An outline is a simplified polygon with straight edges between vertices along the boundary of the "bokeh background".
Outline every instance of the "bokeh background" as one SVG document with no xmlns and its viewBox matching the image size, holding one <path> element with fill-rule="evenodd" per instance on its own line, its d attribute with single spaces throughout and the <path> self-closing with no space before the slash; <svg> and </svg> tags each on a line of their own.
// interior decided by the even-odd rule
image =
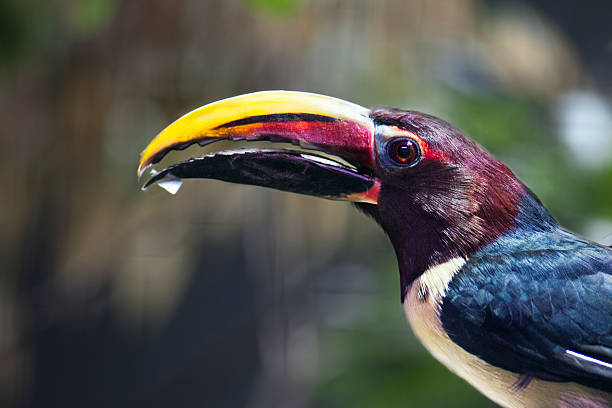
<svg viewBox="0 0 612 408">
<path fill-rule="evenodd" d="M 212 181 L 188 181 L 174 198 L 159 188 L 141 192 L 135 174 L 139 153 L 156 133 L 182 113 L 213 100 L 257 90 L 284 89 L 324 93 L 368 106 L 385 105 L 426 111 L 450 120 L 510 165 L 564 225 L 602 243 L 612 244 L 612 3 L 608 1 L 533 0 L 520 2 L 496 0 L 51 0 L 43 1 L 1 0 L 0 5 L 0 181 L 0 405 L 31 407 L 491 407 L 495 406 L 431 358 L 405 325 L 399 301 L 399 279 L 391 246 L 376 225 L 347 204 Z M 197 147 L 182 154 L 201 154 Z"/>
</svg>

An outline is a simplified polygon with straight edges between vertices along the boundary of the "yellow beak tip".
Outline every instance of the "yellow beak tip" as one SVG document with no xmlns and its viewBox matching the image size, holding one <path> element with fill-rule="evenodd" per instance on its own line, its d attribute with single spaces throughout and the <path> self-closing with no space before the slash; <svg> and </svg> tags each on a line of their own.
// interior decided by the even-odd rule
<svg viewBox="0 0 612 408">
<path fill-rule="evenodd" d="M 138 167 L 137 170 L 137 177 L 139 181 L 142 177 L 143 174 L 150 165 L 151 164 L 145 164 L 144 162 L 140 162 Z"/>
</svg>

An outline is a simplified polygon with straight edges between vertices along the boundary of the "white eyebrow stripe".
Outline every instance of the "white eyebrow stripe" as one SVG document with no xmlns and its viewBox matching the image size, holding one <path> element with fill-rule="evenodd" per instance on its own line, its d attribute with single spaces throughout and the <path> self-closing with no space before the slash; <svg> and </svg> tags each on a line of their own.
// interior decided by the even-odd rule
<svg viewBox="0 0 612 408">
<path fill-rule="evenodd" d="M 376 134 L 386 138 L 386 137 L 407 136 L 414 136 L 412 132 L 400 128 L 396 126 L 390 125 L 376 125 L 375 130 Z"/>
<path fill-rule="evenodd" d="M 571 350 L 567 349 L 565 354 L 568 354 L 574 357 L 590 362 L 612 369 L 612 364 L 588 356 L 580 353 L 575 352 Z"/>
</svg>

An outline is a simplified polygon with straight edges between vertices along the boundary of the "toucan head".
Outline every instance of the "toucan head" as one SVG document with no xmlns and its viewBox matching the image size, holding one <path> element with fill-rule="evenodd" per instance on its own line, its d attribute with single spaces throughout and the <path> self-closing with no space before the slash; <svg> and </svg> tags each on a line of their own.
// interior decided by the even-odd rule
<svg viewBox="0 0 612 408">
<path fill-rule="evenodd" d="M 210 178 L 353 202 L 381 225 L 390 238 L 398 257 L 403 295 L 411 282 L 429 267 L 457 256 L 467 257 L 512 227 L 525 189 L 508 168 L 456 128 L 441 119 L 419 112 L 384 108 L 369 109 L 335 98 L 310 93 L 283 91 L 265 91 L 238 96 L 212 103 L 193 110 L 171 124 L 153 139 L 143 152 L 138 168 L 139 178 L 150 165 L 159 162 L 170 150 L 181 150 L 195 143 L 206 145 L 220 140 L 243 141 L 265 141 L 285 143 L 284 147 L 271 149 L 247 148 L 217 152 L 171 165 L 153 176 L 144 184 L 144 188 L 156 183 L 177 185 L 185 178 Z"/>
</svg>

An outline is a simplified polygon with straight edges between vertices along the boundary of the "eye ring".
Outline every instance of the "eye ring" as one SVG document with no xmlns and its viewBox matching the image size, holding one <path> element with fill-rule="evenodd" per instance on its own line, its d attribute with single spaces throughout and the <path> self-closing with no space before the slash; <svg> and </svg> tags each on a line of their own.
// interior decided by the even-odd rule
<svg viewBox="0 0 612 408">
<path fill-rule="evenodd" d="M 387 150 L 388 155 L 394 164 L 404 167 L 412 167 L 419 163 L 422 157 L 422 154 L 420 146 L 418 142 L 411 138 L 399 138 L 389 143 Z"/>
</svg>

